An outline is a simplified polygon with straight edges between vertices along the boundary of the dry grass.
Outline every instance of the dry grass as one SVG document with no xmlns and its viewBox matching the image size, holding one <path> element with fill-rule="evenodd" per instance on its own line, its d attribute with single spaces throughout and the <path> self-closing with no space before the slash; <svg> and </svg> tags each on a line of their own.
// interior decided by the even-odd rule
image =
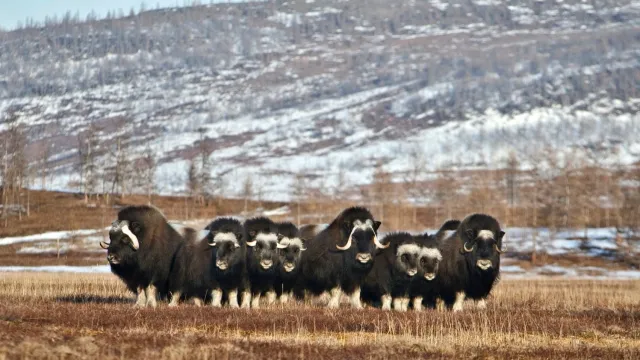
<svg viewBox="0 0 640 360">
<path fill-rule="evenodd" d="M 399 313 L 368 309 L 356 311 L 347 308 L 333 311 L 298 304 L 287 309 L 277 306 L 256 311 L 203 308 L 187 305 L 172 309 L 163 304 L 156 309 L 138 309 L 133 307 L 133 297 L 125 292 L 122 284 L 112 275 L 12 273 L 0 275 L 0 358 L 149 358 L 159 356 L 172 359 L 307 358 L 339 359 L 350 358 L 470 358 L 638 358 L 640 354 L 640 281 L 568 281 L 556 280 L 502 281 L 485 311 L 476 310 L 467 302 L 468 311 L 456 314 L 433 311 Z"/>
</svg>

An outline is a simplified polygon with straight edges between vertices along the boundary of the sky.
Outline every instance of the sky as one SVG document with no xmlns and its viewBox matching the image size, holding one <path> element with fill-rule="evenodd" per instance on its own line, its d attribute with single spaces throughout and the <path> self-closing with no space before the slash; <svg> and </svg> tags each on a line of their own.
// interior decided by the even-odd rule
<svg viewBox="0 0 640 360">
<path fill-rule="evenodd" d="M 38 22 L 42 22 L 46 16 L 58 15 L 58 19 L 68 11 L 72 14 L 79 13 L 80 19 L 84 19 L 93 9 L 99 18 L 104 17 L 108 11 L 122 9 L 126 15 L 132 7 L 138 12 L 143 1 L 141 0 L 0 0 L 0 28 L 7 30 L 11 30 L 15 28 L 19 22 L 23 22 L 28 18 L 32 18 Z M 193 3 L 191 0 L 148 0 L 144 1 L 146 9 L 152 9 L 158 6 L 163 8 L 168 7 L 180 6 Z M 201 0 L 200 3 L 209 3 L 209 0 Z M 223 0 L 214 0 L 213 2 L 228 2 Z"/>
</svg>

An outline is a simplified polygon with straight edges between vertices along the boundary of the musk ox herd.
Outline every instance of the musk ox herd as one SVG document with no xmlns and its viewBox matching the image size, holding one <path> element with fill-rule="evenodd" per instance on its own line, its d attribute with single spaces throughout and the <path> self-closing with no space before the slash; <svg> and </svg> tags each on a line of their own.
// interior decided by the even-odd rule
<svg viewBox="0 0 640 360">
<path fill-rule="evenodd" d="M 175 229 L 157 208 L 150 206 L 130 206 L 120 210 L 109 232 L 109 241 L 99 243 L 106 251 L 111 269 L 137 297 L 136 306 L 156 307 L 158 300 L 167 301 L 171 307 L 190 300 L 199 306 L 206 304 L 214 307 L 259 308 L 261 303 L 272 304 L 277 301 L 283 304 L 295 299 L 304 300 L 312 296 L 323 297 L 328 308 L 339 308 L 343 295 L 347 296 L 352 307 L 358 309 L 368 306 L 389 310 L 406 311 L 443 306 L 454 311 L 462 310 L 465 299 L 472 299 L 480 309 L 486 307 L 485 300 L 498 280 L 504 233 L 496 219 L 486 214 L 472 214 L 461 220 L 449 220 L 434 234 L 411 234 L 407 232 L 392 232 L 383 237 L 377 236 L 381 223 L 364 207 L 345 208 L 329 225 L 305 225 L 299 228 L 290 222 L 275 222 L 266 217 L 249 218 L 243 222 L 231 217 L 219 217 L 205 227 L 206 237 L 191 228 Z"/>
</svg>

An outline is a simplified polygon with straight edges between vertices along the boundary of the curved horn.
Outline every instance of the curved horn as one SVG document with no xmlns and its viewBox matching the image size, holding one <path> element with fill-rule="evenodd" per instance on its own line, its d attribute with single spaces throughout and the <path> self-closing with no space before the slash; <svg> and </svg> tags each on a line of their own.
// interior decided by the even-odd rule
<svg viewBox="0 0 640 360">
<path fill-rule="evenodd" d="M 100 247 L 103 249 L 108 249 L 109 244 L 105 243 L 107 242 L 101 241 L 100 243 Z"/>
<path fill-rule="evenodd" d="M 210 243 L 208 241 L 208 245 L 212 247 L 215 247 L 216 245 L 215 241 L 214 241 Z"/>
<path fill-rule="evenodd" d="M 346 250 L 350 248 L 352 243 L 352 236 L 350 235 L 346 244 L 343 246 L 342 247 L 336 244 L 336 248 L 339 250 Z"/>
<path fill-rule="evenodd" d="M 467 247 L 467 245 L 466 241 L 463 245 L 463 247 L 464 251 L 468 253 L 473 251 L 473 249 L 474 245 L 473 244 L 469 250 Z"/>
<path fill-rule="evenodd" d="M 251 246 L 252 247 L 256 245 L 257 241 L 258 240 L 253 240 L 255 241 L 247 242 L 246 243 L 247 246 Z"/>
<path fill-rule="evenodd" d="M 288 247 L 288 242 L 287 244 L 277 243 L 277 248 L 280 249 L 284 249 Z"/>
<path fill-rule="evenodd" d="M 377 248 L 381 249 L 385 249 L 389 247 L 390 245 L 390 243 L 388 243 L 385 245 L 384 245 L 380 242 L 375 234 L 374 235 L 373 240 L 376 247 Z"/>
<path fill-rule="evenodd" d="M 502 245 L 503 249 L 502 250 L 496 245 L 498 244 L 494 244 L 494 247 L 496 251 L 500 254 L 504 253 L 507 249 L 507 248 L 504 244 Z"/>
<path fill-rule="evenodd" d="M 131 244 L 134 250 L 138 250 L 139 248 L 139 242 L 137 237 L 131 231 L 128 226 L 128 222 L 123 221 L 121 224 L 121 231 L 130 238 L 131 242 Z"/>
</svg>

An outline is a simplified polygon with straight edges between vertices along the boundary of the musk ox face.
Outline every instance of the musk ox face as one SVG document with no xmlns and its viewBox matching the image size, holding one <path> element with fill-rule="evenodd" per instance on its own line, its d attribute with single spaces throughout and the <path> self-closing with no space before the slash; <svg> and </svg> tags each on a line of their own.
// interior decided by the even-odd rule
<svg viewBox="0 0 640 360">
<path fill-rule="evenodd" d="M 419 268 L 421 273 L 425 280 L 430 281 L 434 280 L 438 272 L 439 265 L 442 259 L 442 256 L 440 250 L 434 247 L 421 247 L 419 254 Z"/>
<path fill-rule="evenodd" d="M 110 239 L 109 243 L 103 242 L 100 243 L 101 247 L 107 250 L 107 259 L 110 265 L 115 266 L 135 263 L 137 260 L 137 251 L 132 248 L 131 243 L 128 237 L 120 236 L 110 236 Z"/>
<path fill-rule="evenodd" d="M 407 244 L 403 244 L 399 246 L 396 252 L 396 260 L 394 265 L 397 271 L 405 274 L 410 277 L 415 276 L 418 272 L 419 260 L 420 252 L 420 248 L 417 244 L 409 243 Z"/>
<path fill-rule="evenodd" d="M 349 237 L 345 246 L 336 245 L 338 250 L 345 250 L 352 249 L 355 254 L 356 263 L 367 264 L 373 261 L 373 257 L 377 248 L 382 249 L 388 248 L 389 244 L 384 245 L 377 239 L 377 231 L 382 222 L 371 219 L 357 219 L 352 222 L 346 221 L 343 225 L 343 234 Z"/>
<path fill-rule="evenodd" d="M 461 235 L 465 241 L 463 245 L 463 253 L 467 256 L 468 260 L 474 263 L 481 271 L 487 271 L 496 267 L 499 263 L 500 255 L 504 250 L 502 247 L 502 239 L 505 233 L 500 230 L 490 230 L 486 229 L 476 230 L 472 228 L 467 230 Z"/>
<path fill-rule="evenodd" d="M 234 265 L 243 262 L 244 258 L 243 235 L 243 229 L 241 224 L 238 220 L 231 218 L 218 218 L 209 224 L 205 229 L 209 231 L 207 237 L 207 241 L 214 251 L 215 265 L 218 270 L 225 271 Z"/>
<path fill-rule="evenodd" d="M 139 238 L 142 233 L 142 228 L 139 223 L 135 222 L 131 222 L 131 223 L 127 220 L 117 220 L 112 223 L 112 227 L 109 231 L 109 238 L 110 242 L 114 242 L 116 240 L 123 243 L 128 244 L 133 250 L 137 251 L 140 246 Z M 110 244 L 107 243 L 101 241 L 100 246 L 106 249 Z"/>
<path fill-rule="evenodd" d="M 234 264 L 242 260 L 243 254 L 240 243 L 242 237 L 242 233 L 226 232 L 210 232 L 207 238 L 208 244 L 215 249 L 215 265 L 219 270 L 224 271 L 230 267 L 230 264 Z"/>
<path fill-rule="evenodd" d="M 271 219 L 264 217 L 249 219 L 245 221 L 245 233 L 247 237 L 246 244 L 249 248 L 249 258 L 252 263 L 252 265 L 263 271 L 269 271 L 274 270 L 278 260 L 278 253 L 277 249 L 278 241 L 278 227 Z"/>
<path fill-rule="evenodd" d="M 272 233 L 254 232 L 249 232 L 253 249 L 254 259 L 258 261 L 261 268 L 265 270 L 268 270 L 274 266 L 278 259 L 277 247 L 278 243 L 278 238 L 276 234 Z"/>
<path fill-rule="evenodd" d="M 301 259 L 302 251 L 305 251 L 304 241 L 298 237 L 290 238 L 283 235 L 279 235 L 278 238 L 279 240 L 277 245 L 280 263 L 282 268 L 285 272 L 291 272 L 298 267 Z"/>
</svg>

